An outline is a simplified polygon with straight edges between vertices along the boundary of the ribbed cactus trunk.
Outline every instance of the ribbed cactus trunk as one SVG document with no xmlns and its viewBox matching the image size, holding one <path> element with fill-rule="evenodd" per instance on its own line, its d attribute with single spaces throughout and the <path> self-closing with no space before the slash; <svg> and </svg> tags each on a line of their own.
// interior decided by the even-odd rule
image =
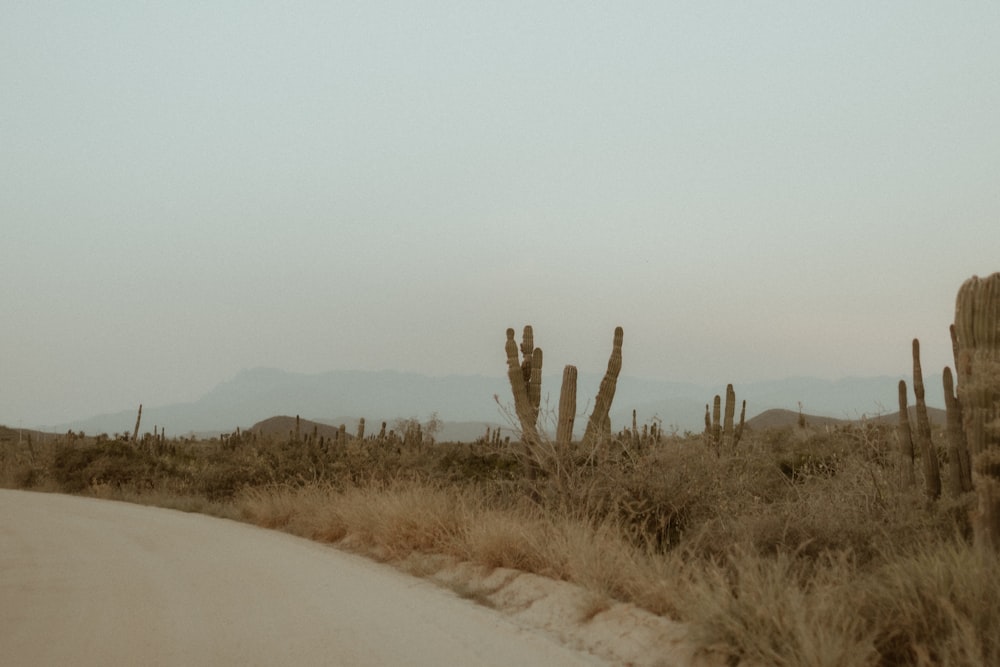
<svg viewBox="0 0 1000 667">
<path fill-rule="evenodd" d="M 568 364 L 564 369 L 560 397 L 556 440 L 559 445 L 564 447 L 569 445 L 572 439 L 576 410 L 577 368 Z"/>
<path fill-rule="evenodd" d="M 972 489 L 971 474 L 967 445 L 962 427 L 962 410 L 961 405 L 955 393 L 953 375 L 950 368 L 945 367 L 943 374 L 943 388 L 946 407 L 948 447 L 948 483 L 947 487 L 948 495 L 955 497 Z"/>
<path fill-rule="evenodd" d="M 717 448 L 721 442 L 721 426 L 722 400 L 720 396 L 716 395 L 713 400 L 712 419 L 712 438 Z"/>
<path fill-rule="evenodd" d="M 532 376 L 531 364 L 534 357 L 534 351 L 524 351 L 533 345 L 533 334 L 530 326 L 525 326 L 521 349 L 525 356 L 523 364 L 518 358 L 518 346 L 515 340 L 515 330 L 509 327 L 506 332 L 507 339 L 505 347 L 508 364 L 508 376 L 514 400 L 515 412 L 521 427 L 522 437 L 525 443 L 530 446 L 536 445 L 538 441 L 537 422 L 537 408 L 533 405 L 529 388 Z"/>
<path fill-rule="evenodd" d="M 959 398 L 956 385 L 953 395 L 955 416 L 958 422 L 956 430 L 961 439 L 956 437 L 961 467 L 961 474 L 963 491 L 967 492 L 972 490 L 971 463 L 971 456 L 964 432 L 964 419 L 961 402 Z M 949 328 L 952 345 L 955 374 L 954 379 L 956 384 L 959 364 L 959 346 L 956 325 L 952 324 Z"/>
<path fill-rule="evenodd" d="M 726 390 L 725 409 L 724 414 L 723 431 L 727 447 L 732 446 L 732 439 L 734 424 L 736 399 L 734 389 L 732 384 L 728 384 Z"/>
<path fill-rule="evenodd" d="M 901 469 L 901 484 L 903 488 L 912 488 L 916 483 L 916 479 L 914 466 L 915 454 L 908 413 L 907 386 L 904 380 L 900 380 L 898 386 L 899 421 L 898 428 L 898 437 L 900 445 Z"/>
<path fill-rule="evenodd" d="M 594 408 L 587 425 L 584 436 L 584 442 L 592 446 L 601 441 L 610 431 L 609 413 L 616 389 L 617 379 L 622 367 L 622 356 L 623 330 L 620 326 L 615 329 L 612 350 L 605 375 L 601 382 L 595 402 Z"/>
<path fill-rule="evenodd" d="M 142 404 L 140 404 L 138 409 L 137 418 L 134 429 L 133 438 L 133 443 L 136 443 L 138 441 L 138 437 L 141 420 L 142 408 Z"/>
<path fill-rule="evenodd" d="M 921 452 L 925 484 L 925 494 L 929 500 L 935 500 L 940 497 L 941 489 L 940 469 L 936 449 L 933 444 L 930 424 L 925 401 L 925 390 L 922 375 L 919 340 L 915 338 L 912 342 L 914 392 L 916 401 L 915 411 L 917 420 L 916 443 Z"/>
<path fill-rule="evenodd" d="M 978 507 L 972 520 L 976 543 L 987 551 L 1000 552 L 1000 272 L 985 278 L 973 277 L 962 285 L 956 298 L 955 329 L 957 351 L 958 399 L 962 407 L 963 428 L 972 464 L 972 480 L 977 496 Z"/>
</svg>

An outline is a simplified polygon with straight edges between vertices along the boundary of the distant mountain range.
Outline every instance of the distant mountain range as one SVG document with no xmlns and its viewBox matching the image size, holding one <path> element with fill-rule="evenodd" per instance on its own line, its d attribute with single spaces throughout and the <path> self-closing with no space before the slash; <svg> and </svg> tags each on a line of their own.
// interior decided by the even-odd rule
<svg viewBox="0 0 1000 667">
<path fill-rule="evenodd" d="M 500 406 L 508 406 L 507 413 L 513 415 L 511 392 L 506 377 L 464 376 L 433 377 L 414 373 L 346 371 L 306 374 L 263 368 L 242 371 L 193 402 L 143 408 L 141 432 L 152 431 L 154 425 L 166 429 L 167 435 L 214 434 L 245 428 L 273 416 L 296 416 L 327 424 L 345 423 L 353 431 L 359 417 L 366 418 L 369 432 L 377 431 L 380 422 L 412 417 L 424 422 L 434 413 L 447 424 L 439 439 L 467 439 L 464 434 L 483 434 L 487 425 L 511 425 Z M 796 378 L 734 385 L 738 401 L 747 400 L 747 419 L 771 409 L 801 410 L 810 415 L 850 420 L 897 411 L 897 382 L 905 378 L 884 376 L 831 381 L 814 378 Z M 640 425 L 658 419 L 665 429 L 700 431 L 704 425 L 704 410 L 716 394 L 724 395 L 725 385 L 712 386 L 628 377 L 619 378 L 611 415 L 615 430 L 631 424 L 633 409 Z M 135 407 L 123 411 L 51 426 L 52 432 L 83 431 L 88 434 L 131 432 L 135 424 Z M 577 436 L 581 435 L 602 377 L 598 374 L 581 374 L 578 381 L 578 403 Z M 552 424 L 557 405 L 561 377 L 543 378 L 543 423 Z M 944 407 L 940 375 L 925 377 L 929 407 Z M 448 431 L 461 422 L 461 437 Z"/>
</svg>

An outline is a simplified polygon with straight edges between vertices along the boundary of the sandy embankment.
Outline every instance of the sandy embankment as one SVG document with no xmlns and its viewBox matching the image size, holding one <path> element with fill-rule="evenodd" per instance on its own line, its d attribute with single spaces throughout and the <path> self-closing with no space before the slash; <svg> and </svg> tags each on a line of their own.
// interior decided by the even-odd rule
<svg viewBox="0 0 1000 667">
<path fill-rule="evenodd" d="M 469 666 L 634 664 L 682 667 L 693 663 L 676 625 L 625 605 L 614 605 L 583 622 L 581 618 L 596 602 L 575 586 L 511 571 L 482 572 L 469 566 L 446 567 L 435 575 L 438 581 L 464 592 L 465 596 L 366 559 L 296 537 L 235 522 L 155 508 L 69 496 L 0 490 L 0 649 L 8 665 L 216 665 Z"/>
</svg>

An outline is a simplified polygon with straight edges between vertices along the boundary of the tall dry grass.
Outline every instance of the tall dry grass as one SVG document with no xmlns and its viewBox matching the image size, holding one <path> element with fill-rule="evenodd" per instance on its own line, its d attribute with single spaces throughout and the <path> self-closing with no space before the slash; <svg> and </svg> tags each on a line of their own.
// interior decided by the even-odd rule
<svg viewBox="0 0 1000 667">
<path fill-rule="evenodd" d="M 547 513 L 533 503 L 521 502 L 499 507 L 473 488 L 455 488 L 409 480 L 339 488 L 327 485 L 281 486 L 248 489 L 234 501 L 243 520 L 322 541 L 333 542 L 381 560 L 402 560 L 414 553 L 437 554 L 494 568 L 512 568 L 575 583 L 617 599 L 633 601 L 657 613 L 672 611 L 672 601 L 668 587 L 662 585 L 666 562 L 672 558 L 635 545 L 619 525 L 607 518 L 594 524 L 576 515 Z"/>
</svg>

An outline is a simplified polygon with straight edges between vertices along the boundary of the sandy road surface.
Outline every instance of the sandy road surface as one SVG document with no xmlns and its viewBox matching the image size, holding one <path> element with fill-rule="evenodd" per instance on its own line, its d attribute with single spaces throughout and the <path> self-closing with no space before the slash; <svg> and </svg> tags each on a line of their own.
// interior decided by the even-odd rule
<svg viewBox="0 0 1000 667">
<path fill-rule="evenodd" d="M 230 521 L 143 506 L 67 496 L 0 490 L 0 663 L 11 665 L 168 665 L 494 666 L 533 665 L 557 666 L 606 664 L 592 656 L 573 651 L 452 593 L 384 566 L 307 540 Z"/>
</svg>

